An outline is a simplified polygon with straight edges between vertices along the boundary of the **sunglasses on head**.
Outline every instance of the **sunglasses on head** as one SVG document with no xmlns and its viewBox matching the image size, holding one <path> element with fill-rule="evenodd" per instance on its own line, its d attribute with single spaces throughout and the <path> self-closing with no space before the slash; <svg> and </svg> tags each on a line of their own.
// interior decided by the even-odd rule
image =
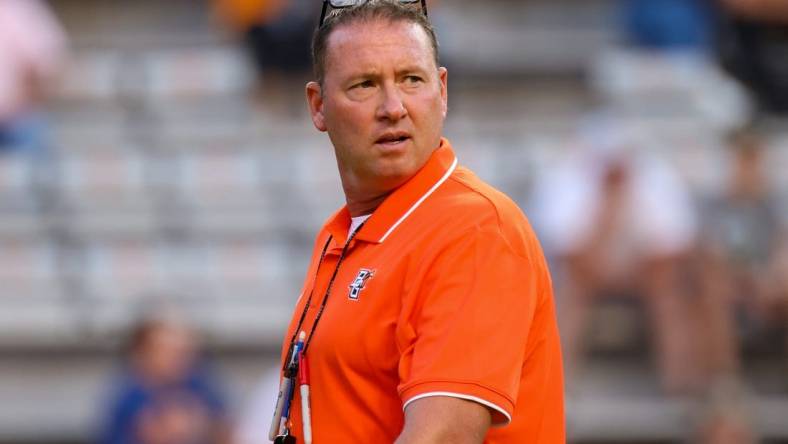
<svg viewBox="0 0 788 444">
<path fill-rule="evenodd" d="M 333 9 L 339 9 L 351 7 L 363 3 L 368 0 L 324 0 L 323 3 L 319 25 L 320 27 L 323 24 L 328 11 L 329 6 Z M 399 3 L 406 4 L 413 4 L 420 3 L 423 12 L 426 18 L 428 14 L 427 12 L 426 0 L 399 0 Z"/>
</svg>

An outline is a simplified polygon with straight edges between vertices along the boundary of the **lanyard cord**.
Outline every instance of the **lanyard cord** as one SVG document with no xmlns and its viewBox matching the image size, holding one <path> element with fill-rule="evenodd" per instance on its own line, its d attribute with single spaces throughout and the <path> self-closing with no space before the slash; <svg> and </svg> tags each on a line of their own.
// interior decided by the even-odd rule
<svg viewBox="0 0 788 444">
<path fill-rule="evenodd" d="M 310 344 L 317 326 L 327 305 L 327 301 L 336 278 L 348 251 L 351 242 L 364 225 L 362 222 L 355 231 L 353 231 L 345 244 L 340 255 L 336 266 L 329 281 L 318 312 L 303 349 L 301 353 L 305 354 Z M 314 288 L 316 285 L 320 267 L 325 257 L 328 248 L 333 238 L 330 234 L 322 251 L 318 262 L 312 289 L 290 341 L 288 348 L 288 354 L 284 363 L 283 370 L 287 372 L 287 367 L 291 359 L 292 350 L 297 336 L 305 319 L 313 297 Z"/>
<path fill-rule="evenodd" d="M 317 275 L 324 259 L 328 248 L 333 238 L 330 234 L 322 250 L 318 263 L 312 288 L 306 302 L 304 310 L 303 310 L 292 336 L 288 348 L 288 354 L 284 362 L 283 370 L 287 371 L 287 367 L 291 359 L 292 348 L 297 336 L 304 321 L 309 307 L 310 307 L 314 292 L 314 288 L 317 283 Z"/>
</svg>

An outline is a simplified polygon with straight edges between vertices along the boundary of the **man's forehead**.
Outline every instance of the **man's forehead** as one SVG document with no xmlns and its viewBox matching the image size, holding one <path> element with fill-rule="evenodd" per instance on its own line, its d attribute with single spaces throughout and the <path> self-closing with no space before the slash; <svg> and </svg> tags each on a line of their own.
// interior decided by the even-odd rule
<svg viewBox="0 0 788 444">
<path fill-rule="evenodd" d="M 327 68 L 341 60 L 335 60 L 335 56 L 339 55 L 344 59 L 358 61 L 358 57 L 366 53 L 373 53 L 381 47 L 396 45 L 417 55 L 424 56 L 428 60 L 432 59 L 430 39 L 425 30 L 418 24 L 401 20 L 395 21 L 384 19 L 373 19 L 349 23 L 334 30 L 329 37 L 326 50 L 326 60 Z"/>
</svg>

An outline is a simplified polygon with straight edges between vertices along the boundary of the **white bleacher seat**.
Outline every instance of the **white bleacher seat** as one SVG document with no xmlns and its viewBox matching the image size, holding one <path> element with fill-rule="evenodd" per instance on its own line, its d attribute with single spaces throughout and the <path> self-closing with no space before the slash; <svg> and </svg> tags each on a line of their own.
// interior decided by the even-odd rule
<svg viewBox="0 0 788 444">
<path fill-rule="evenodd" d="M 16 209 L 12 211 L 4 211 L 0 212 L 0 238 L 7 239 L 22 239 L 41 238 L 42 234 L 46 231 L 45 223 L 36 211 L 32 209 Z"/>
<path fill-rule="evenodd" d="M 212 282 L 210 268 L 207 261 L 208 253 L 207 249 L 201 242 L 164 242 L 159 247 L 161 258 L 161 270 L 164 286 L 170 293 L 170 297 L 193 301 L 210 300 L 213 295 L 213 289 L 209 286 Z"/>
<path fill-rule="evenodd" d="M 209 301 L 218 298 L 231 297 L 245 299 L 269 298 L 275 303 L 292 299 L 292 287 L 300 284 L 300 273 L 304 271 L 289 268 L 287 245 L 240 237 L 236 239 L 203 241 L 172 242 L 146 238 L 92 242 L 86 247 L 86 263 L 84 278 L 91 294 L 104 298 L 143 298 L 155 295 L 193 301 Z M 284 289 L 291 290 L 287 295 L 279 292 Z M 268 293 L 275 290 L 274 295 Z"/>
<path fill-rule="evenodd" d="M 19 200 L 26 201 L 30 200 L 31 185 L 33 176 L 33 169 L 35 165 L 29 155 L 25 153 L 3 153 L 0 157 L 0 201 L 6 203 L 10 200 Z"/>
<path fill-rule="evenodd" d="M 260 180 L 264 187 L 288 185 L 294 182 L 293 176 L 296 168 L 297 156 L 292 148 L 292 141 L 289 143 L 285 141 L 273 140 L 275 141 L 267 141 L 254 148 L 257 154 L 258 159 L 256 163 L 259 169 Z"/>
<path fill-rule="evenodd" d="M 300 146 L 293 147 L 292 152 L 296 162 L 292 178 L 293 182 L 304 183 L 310 185 L 323 185 L 327 183 L 333 183 L 339 186 L 339 177 L 336 167 L 336 159 L 333 148 L 327 140 L 320 144 L 311 143 L 310 139 L 301 140 Z"/>
<path fill-rule="evenodd" d="M 511 141 L 513 136 L 505 137 L 506 142 L 499 140 L 504 137 L 500 132 L 495 139 L 484 134 L 467 135 L 461 138 L 461 142 L 454 148 L 460 163 L 468 167 L 482 179 L 496 186 L 500 186 L 510 181 L 513 175 L 517 177 L 522 176 L 528 165 L 523 161 L 526 156 L 521 155 L 524 147 Z"/>
<path fill-rule="evenodd" d="M 117 203 L 129 200 L 141 199 L 145 197 L 145 191 L 144 160 L 139 152 L 110 149 L 100 150 L 82 150 L 70 152 L 65 152 L 62 160 L 63 182 L 63 191 L 67 198 L 79 201 L 94 202 L 107 201 L 111 203 Z"/>
<path fill-rule="evenodd" d="M 92 296 L 103 299 L 122 299 L 130 300 L 161 291 L 165 284 L 164 261 L 161 245 L 151 239 L 140 238 L 100 242 L 90 242 L 85 249 L 85 268 L 83 276 L 88 293 Z"/>
<path fill-rule="evenodd" d="M 186 228 L 189 232 L 196 236 L 211 238 L 245 235 L 250 236 L 256 236 L 271 230 L 273 222 L 269 214 L 258 209 L 250 208 L 220 208 L 202 207 L 190 213 L 180 224 Z"/>
<path fill-rule="evenodd" d="M 85 275 L 88 293 L 97 299 L 91 304 L 90 318 L 96 333 L 120 331 L 141 312 L 172 309 L 185 315 L 202 331 L 217 341 L 252 343 L 266 342 L 280 334 L 295 301 L 303 270 L 289 269 L 287 245 L 240 237 L 236 240 L 214 241 L 193 240 L 182 242 L 137 241 L 124 243 L 103 243 L 90 246 L 87 271 Z"/>
<path fill-rule="evenodd" d="M 519 1 L 473 2 L 444 0 L 446 4 L 437 9 L 431 18 L 438 31 L 442 57 L 458 72 L 464 75 L 479 75 L 525 73 L 556 73 L 581 72 L 587 61 L 600 49 L 617 38 L 616 29 L 604 13 L 615 2 L 591 1 L 574 2 L 570 9 L 562 1 Z"/>
<path fill-rule="evenodd" d="M 146 173 L 146 159 L 140 151 L 104 150 L 77 150 L 63 153 L 61 167 L 62 174 L 61 191 L 64 198 L 64 205 L 68 210 L 68 221 L 74 230 L 89 236 L 96 233 L 131 232 L 145 233 L 155 230 L 155 219 Z"/>
<path fill-rule="evenodd" d="M 290 196 L 285 196 L 295 209 L 295 214 L 288 215 L 296 220 L 313 219 L 322 222 L 334 211 L 345 203 L 340 180 L 338 175 L 334 153 L 327 143 L 323 146 L 306 146 L 296 150 L 292 153 L 296 161 L 295 168 L 290 185 L 294 194 Z"/>
<path fill-rule="evenodd" d="M 194 233 L 214 235 L 246 233 L 253 235 L 263 233 L 270 224 L 267 195 L 261 181 L 261 177 L 257 164 L 259 160 L 257 153 L 250 150 L 237 150 L 217 148 L 204 148 L 192 150 L 181 150 L 177 151 L 175 186 L 178 194 L 188 209 L 188 215 L 184 221 Z"/>
<path fill-rule="evenodd" d="M 144 61 L 148 82 L 148 93 L 150 98 L 158 100 L 241 94 L 247 92 L 253 80 L 253 72 L 245 56 L 236 48 L 207 47 L 197 48 L 164 50 L 147 54 Z"/>
<path fill-rule="evenodd" d="M 15 348 L 38 344 L 64 343 L 73 340 L 76 335 L 73 307 L 69 306 L 69 302 L 62 293 L 50 292 L 40 297 L 27 297 L 21 294 L 17 294 L 18 297 L 0 297 L 0 347 L 10 347 Z"/>
<path fill-rule="evenodd" d="M 35 194 L 33 185 L 35 170 L 38 166 L 26 153 L 7 153 L 0 156 L 0 237 L 7 238 L 28 238 L 40 235 L 43 229 L 42 222 L 39 217 L 37 207 L 39 196 Z"/>
<path fill-rule="evenodd" d="M 287 245 L 262 241 L 254 241 L 238 239 L 221 242 L 215 242 L 209 245 L 207 260 L 217 297 L 222 298 L 237 298 L 262 301 L 275 307 L 294 300 L 293 288 L 301 283 L 298 274 L 304 270 L 294 270 L 289 265 Z"/>
<path fill-rule="evenodd" d="M 60 293 L 60 286 L 54 249 L 50 244 L 40 240 L 22 240 L 5 238 L 0 240 L 0 249 L 3 253 L 0 257 L 0 281 L 3 285 L 0 289 L 0 298 L 22 298 L 37 297 L 48 298 Z"/>
<path fill-rule="evenodd" d="M 202 330 L 221 340 L 260 341 L 273 334 L 278 334 L 297 297 L 303 270 L 291 267 L 289 247 L 286 243 L 239 237 L 231 240 L 211 241 L 194 240 L 176 243 L 147 239 L 93 243 L 87 247 L 87 260 L 84 275 L 87 293 L 96 299 L 91 305 L 90 317 L 97 332 L 114 332 L 131 321 L 135 313 L 160 307 L 173 308 L 186 314 L 196 322 Z"/>
<path fill-rule="evenodd" d="M 268 283 L 272 274 L 270 268 L 279 265 L 271 263 L 265 252 L 265 246 L 259 243 L 240 241 L 231 241 L 212 245 L 209 258 L 212 274 L 217 284 L 226 288 L 247 288 L 253 291 L 257 290 L 261 291 Z"/>
<path fill-rule="evenodd" d="M 696 53 L 686 52 L 654 52 L 619 49 L 611 49 L 599 54 L 590 66 L 590 82 L 593 89 L 610 105 L 619 107 L 637 115 L 658 114 L 687 119 L 699 119 L 722 130 L 744 124 L 753 110 L 745 89 L 721 69 L 714 61 Z"/>
<path fill-rule="evenodd" d="M 83 50 L 75 53 L 65 68 L 54 89 L 53 94 L 57 99 L 66 100 L 85 100 L 104 101 L 116 98 L 117 90 L 117 79 L 122 56 L 119 52 L 107 50 Z"/>
<path fill-rule="evenodd" d="M 777 134 L 770 140 L 767 166 L 767 170 L 772 180 L 773 189 L 779 193 L 784 200 L 788 201 L 788 174 L 785 173 L 788 171 L 788 131 L 785 130 Z M 788 217 L 788 205 L 784 208 L 786 212 L 785 216 Z"/>
<path fill-rule="evenodd" d="M 52 129 L 52 136 L 58 153 L 68 156 L 79 156 L 83 152 L 98 152 L 118 149 L 127 150 L 124 139 L 127 135 L 127 131 L 124 127 L 124 116 L 122 110 L 109 110 L 105 108 L 69 107 L 68 109 L 58 110 L 54 119 L 55 123 Z"/>
<path fill-rule="evenodd" d="M 178 157 L 180 176 L 180 191 L 191 203 L 199 206 L 226 205 L 248 205 L 255 204 L 262 197 L 261 188 L 261 179 L 257 167 L 257 154 L 251 151 L 239 151 L 218 148 L 220 149 L 181 150 Z"/>
</svg>

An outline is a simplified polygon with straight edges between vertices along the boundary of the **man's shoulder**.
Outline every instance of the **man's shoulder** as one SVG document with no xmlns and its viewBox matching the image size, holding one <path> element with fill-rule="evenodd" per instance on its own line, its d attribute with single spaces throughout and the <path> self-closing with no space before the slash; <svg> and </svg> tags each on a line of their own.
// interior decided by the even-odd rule
<svg viewBox="0 0 788 444">
<path fill-rule="evenodd" d="M 462 220 L 468 229 L 476 229 L 497 231 L 512 246 L 519 245 L 523 247 L 530 244 L 536 240 L 529 222 L 524 213 L 512 199 L 504 193 L 481 179 L 470 170 L 459 166 L 446 183 L 444 188 L 437 193 L 432 212 L 437 219 L 457 221 Z M 514 248 L 522 253 L 521 248 Z"/>
<path fill-rule="evenodd" d="M 478 210 L 487 210 L 514 216 L 524 216 L 518 205 L 506 194 L 478 177 L 474 172 L 467 168 L 460 166 L 450 178 L 452 182 L 459 186 L 453 190 L 458 193 L 464 194 L 467 199 L 467 205 L 472 206 L 478 206 Z"/>
<path fill-rule="evenodd" d="M 508 224 L 526 222 L 525 216 L 516 203 L 507 195 L 481 179 L 470 170 L 459 166 L 447 182 L 445 187 L 439 192 L 435 203 L 436 209 L 451 215 L 451 213 L 460 212 L 478 221 L 494 222 L 500 224 Z"/>
</svg>

